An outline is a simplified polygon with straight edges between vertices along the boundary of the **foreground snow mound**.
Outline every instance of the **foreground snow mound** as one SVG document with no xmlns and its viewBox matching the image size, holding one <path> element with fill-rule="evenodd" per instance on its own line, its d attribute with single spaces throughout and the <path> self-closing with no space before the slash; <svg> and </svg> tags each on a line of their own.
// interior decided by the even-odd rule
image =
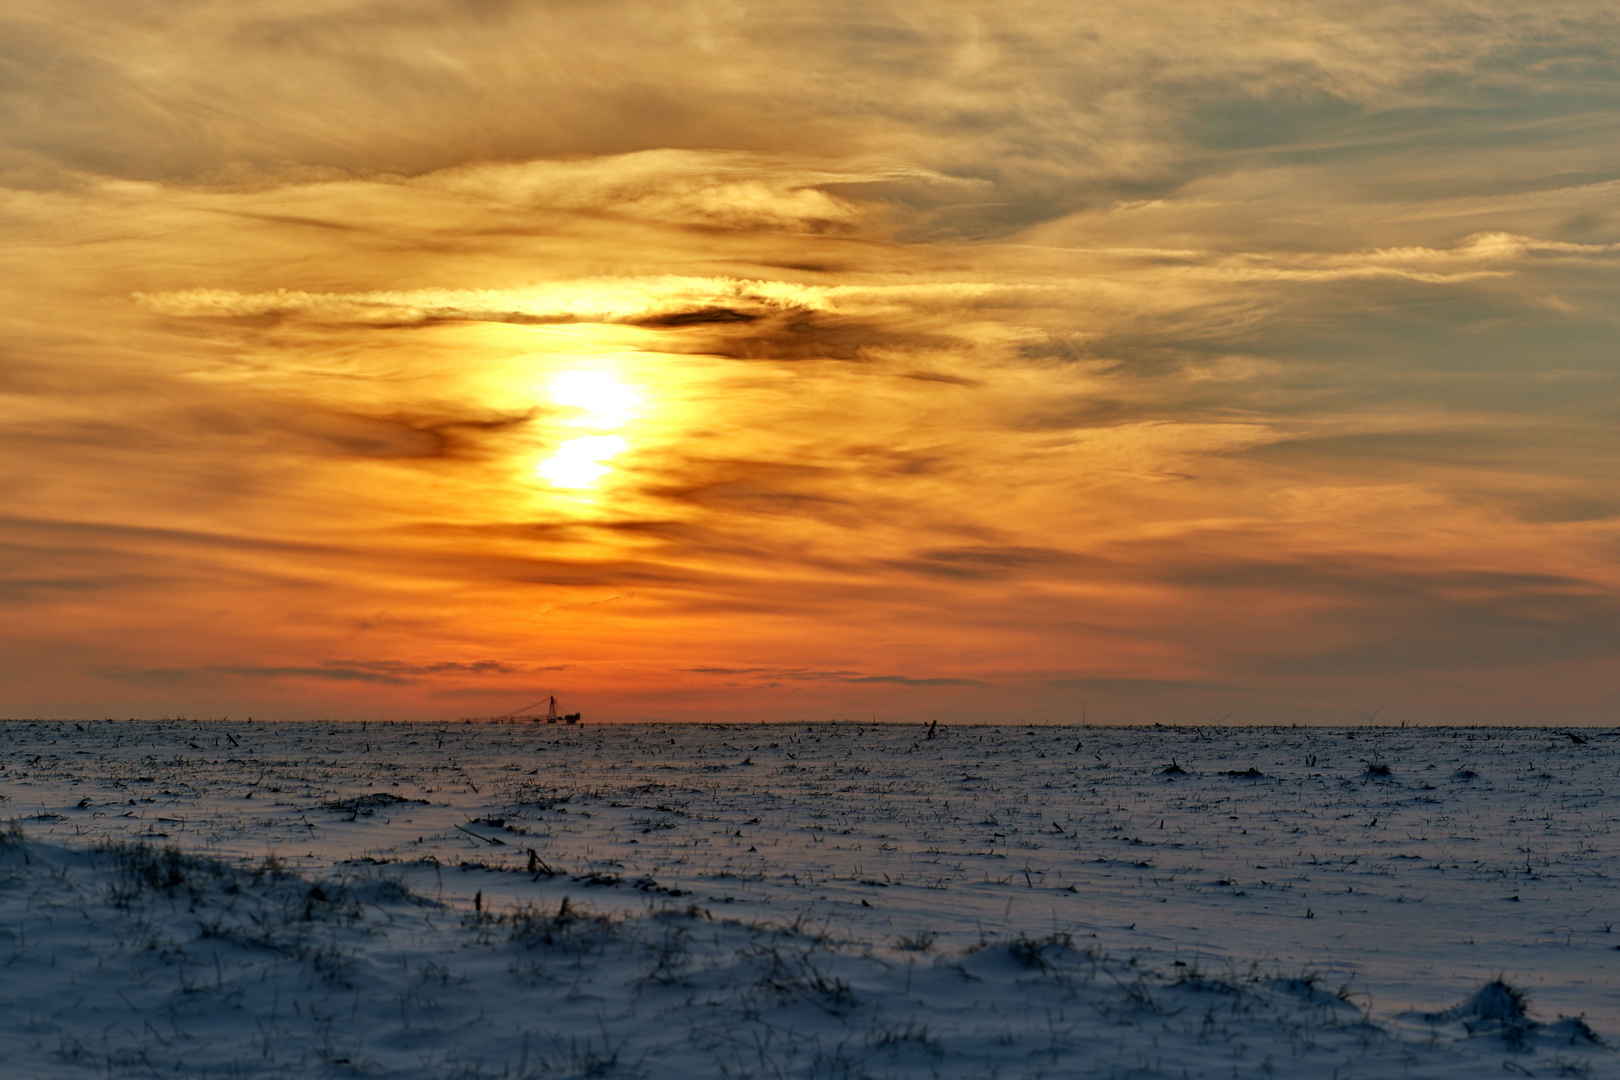
<svg viewBox="0 0 1620 1080">
<path fill-rule="evenodd" d="M 1562 1017 L 1556 1023 L 1544 1024 L 1530 1017 L 1528 994 L 1498 978 L 1483 985 L 1456 1007 L 1438 1012 L 1414 1015 L 1409 1013 L 1403 1019 L 1419 1019 L 1441 1030 L 1452 1028 L 1452 1037 L 1498 1036 L 1509 1046 L 1519 1049 L 1530 1049 L 1539 1046 L 1556 1050 L 1565 1047 L 1601 1047 L 1606 1045 L 1581 1018 Z"/>
<path fill-rule="evenodd" d="M 1070 933 L 1008 933 L 947 953 L 926 933 L 880 942 L 841 938 L 809 920 L 766 922 L 719 918 L 709 909 L 650 898 L 641 914 L 604 914 L 564 896 L 555 906 L 452 904 L 415 890 L 434 867 L 353 863 L 321 876 L 293 874 L 274 862 L 234 863 L 135 842 L 78 847 L 30 842 L 14 829 L 0 838 L 0 942 L 7 958 L 0 986 L 0 1029 L 9 1075 L 34 1077 L 127 1076 L 492 1078 L 497 1077 L 1136 1077 L 1474 1077 L 1523 1061 L 1580 1073 L 1614 1064 L 1590 1033 L 1535 1026 L 1536 1038 L 1443 1042 L 1373 1022 L 1362 1009 L 1313 978 L 1153 967 L 1136 957 L 1115 958 Z M 1438 1023 L 1533 1025 L 1512 988 L 1485 988 Z"/>
</svg>

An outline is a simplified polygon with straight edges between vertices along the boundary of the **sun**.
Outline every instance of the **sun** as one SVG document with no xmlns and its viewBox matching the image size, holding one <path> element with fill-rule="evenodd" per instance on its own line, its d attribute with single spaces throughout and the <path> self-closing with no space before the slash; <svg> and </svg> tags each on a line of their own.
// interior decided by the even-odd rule
<svg viewBox="0 0 1620 1080">
<path fill-rule="evenodd" d="M 555 487 L 569 489 L 588 489 L 613 469 L 604 462 L 624 452 L 630 444 L 619 434 L 603 434 L 622 427 L 637 414 L 643 398 L 637 388 L 626 384 L 608 372 L 592 370 L 573 370 L 558 373 L 550 382 L 549 395 L 556 404 L 578 410 L 576 414 L 563 420 L 567 425 L 599 433 L 567 439 L 560 443 L 555 454 L 536 465 L 536 472 Z"/>
<path fill-rule="evenodd" d="M 555 455 L 541 462 L 536 471 L 556 487 L 572 489 L 590 488 L 602 476 L 611 471 L 611 467 L 602 463 L 627 449 L 627 442 L 618 435 L 594 435 L 580 437 L 563 442 Z"/>
<path fill-rule="evenodd" d="M 550 394 L 555 403 L 580 409 L 583 413 L 570 422 L 578 426 L 599 430 L 610 430 L 620 427 L 633 416 L 641 399 L 636 389 L 623 383 L 610 373 L 598 371 L 567 371 L 558 374 L 551 382 Z"/>
</svg>

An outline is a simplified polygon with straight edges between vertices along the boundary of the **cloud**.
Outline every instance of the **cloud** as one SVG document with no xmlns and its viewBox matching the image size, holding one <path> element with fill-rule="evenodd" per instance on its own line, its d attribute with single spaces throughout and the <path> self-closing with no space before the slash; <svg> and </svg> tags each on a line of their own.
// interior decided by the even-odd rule
<svg viewBox="0 0 1620 1080">
<path fill-rule="evenodd" d="M 401 182 L 499 204 L 518 212 L 585 213 L 715 229 L 803 232 L 849 232 L 874 224 L 871 200 L 839 198 L 839 188 L 858 187 L 869 195 L 886 187 L 933 187 L 949 191 L 971 190 L 982 185 L 914 167 L 872 162 L 820 167 L 791 157 L 731 152 L 660 149 L 574 161 L 542 161 L 456 166 Z"/>
<path fill-rule="evenodd" d="M 286 679 L 371 683 L 396 686 L 414 685 L 434 676 L 485 675 L 511 676 L 564 669 L 568 665 L 541 665 L 513 664 L 496 660 L 416 662 L 392 660 L 329 660 L 317 666 L 215 665 L 192 669 L 154 669 L 134 670 L 117 667 L 97 668 L 91 673 L 102 678 L 169 685 L 178 684 L 197 677 L 222 676 L 233 678 L 281 680 Z"/>
<path fill-rule="evenodd" d="M 878 675 L 854 678 L 847 681 L 860 684 L 881 683 L 905 686 L 926 686 L 971 685 L 977 684 L 980 680 L 949 677 L 937 677 L 917 678 L 893 675 Z"/>
<path fill-rule="evenodd" d="M 119 667 L 95 668 L 89 673 L 96 677 L 123 681 L 170 686 L 181 684 L 195 673 L 183 669 L 163 668 L 136 670 L 131 670 Z"/>
<path fill-rule="evenodd" d="M 221 666 L 204 669 L 211 673 L 250 678 L 283 679 L 308 679 L 403 685 L 411 680 L 387 673 L 355 668 L 337 667 L 272 667 L 250 666 Z"/>
<path fill-rule="evenodd" d="M 720 147 L 735 163 L 717 219 L 730 222 L 747 203 L 765 206 L 767 219 L 840 222 L 844 212 L 824 187 L 863 182 L 840 169 L 803 169 L 794 184 L 764 179 L 750 156 L 793 151 L 825 160 L 841 153 L 888 159 L 889 175 L 941 173 L 994 185 L 976 194 L 923 189 L 900 198 L 946 232 L 1000 228 L 1137 188 L 1172 190 L 1214 155 L 1322 152 L 1350 140 L 1365 146 L 1389 127 L 1419 139 L 1462 126 L 1461 105 L 1490 95 L 1497 110 L 1523 116 L 1602 83 L 1601 43 L 1615 32 L 1612 11 L 1591 1 L 1504 7 L 1470 0 L 1403 9 L 1249 2 L 1238 19 L 1222 8 L 1181 3 L 1093 5 L 1081 16 L 1050 0 L 1000 5 L 943 3 L 923 18 L 902 5 L 878 5 L 855 16 L 841 3 L 764 4 L 721 11 L 694 1 L 661 5 L 656 14 L 623 2 L 573 9 L 433 0 L 405 4 L 326 0 L 293 11 L 247 2 L 224 9 L 136 3 L 14 6 L 7 21 L 12 98 L 32 105 L 6 114 L 3 132 L 19 172 L 52 165 L 139 178 L 221 175 L 233 167 L 415 173 L 567 155 L 651 154 Z M 625 206 L 704 219 L 712 178 L 640 192 L 617 177 L 607 182 Z M 535 167 L 566 175 L 562 201 L 594 183 L 592 164 Z M 531 191 L 521 167 L 463 190 Z"/>
<path fill-rule="evenodd" d="M 616 277 L 555 282 L 523 289 L 469 290 L 435 289 L 344 294 L 315 294 L 284 289 L 248 295 L 214 288 L 132 296 L 136 303 L 153 311 L 182 318 L 260 319 L 265 317 L 389 328 L 445 321 L 468 321 L 518 324 L 593 323 L 668 328 L 745 324 L 772 317 L 805 319 L 817 316 L 871 317 L 905 315 L 918 305 L 954 307 L 993 295 L 999 286 L 983 282 L 943 282 L 924 284 L 853 286 L 814 286 L 780 281 L 666 276 Z M 762 328 L 749 326 L 748 335 L 759 335 Z"/>
<path fill-rule="evenodd" d="M 869 675 L 854 671 L 822 671 L 798 669 L 697 667 L 683 670 L 696 674 L 733 677 L 742 676 L 763 680 L 776 680 L 821 683 L 868 684 L 890 684 L 898 686 L 915 686 L 976 685 L 980 680 L 949 677 L 913 677 L 889 674 Z"/>
</svg>

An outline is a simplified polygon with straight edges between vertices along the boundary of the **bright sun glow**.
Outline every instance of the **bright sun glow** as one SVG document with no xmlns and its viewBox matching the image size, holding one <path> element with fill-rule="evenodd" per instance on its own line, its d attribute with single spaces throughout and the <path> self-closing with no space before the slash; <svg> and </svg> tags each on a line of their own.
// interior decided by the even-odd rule
<svg viewBox="0 0 1620 1080">
<path fill-rule="evenodd" d="M 565 488 L 588 488 L 611 468 L 601 462 L 623 452 L 627 446 L 624 439 L 616 435 L 598 435 L 580 437 L 563 442 L 555 455 L 540 463 L 536 470 L 555 486 Z"/>
<path fill-rule="evenodd" d="M 598 371 L 564 371 L 551 380 L 550 395 L 557 404 L 579 410 L 578 414 L 564 420 L 571 426 L 601 432 L 621 428 L 636 412 L 642 398 L 636 389 L 621 382 L 610 373 Z M 628 443 L 619 435 L 595 434 L 562 441 L 555 455 L 538 464 L 537 472 L 556 487 L 575 489 L 588 488 L 612 469 L 603 462 L 626 450 Z"/>
<path fill-rule="evenodd" d="M 583 415 L 570 421 L 578 426 L 600 430 L 618 429 L 633 414 L 641 399 L 635 389 L 622 383 L 611 374 L 595 371 L 570 371 L 557 374 L 551 385 L 551 397 L 559 404 L 580 409 Z"/>
</svg>

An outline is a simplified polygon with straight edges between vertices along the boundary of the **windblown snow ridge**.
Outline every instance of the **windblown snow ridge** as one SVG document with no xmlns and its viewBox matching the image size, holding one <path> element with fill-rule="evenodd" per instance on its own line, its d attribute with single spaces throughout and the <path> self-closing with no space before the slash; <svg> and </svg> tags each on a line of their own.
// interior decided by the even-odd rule
<svg viewBox="0 0 1620 1080">
<path fill-rule="evenodd" d="M 802 918 L 772 922 L 726 919 L 703 907 L 649 900 L 641 914 L 601 914 L 567 895 L 554 907 L 449 903 L 426 885 L 442 868 L 357 861 L 318 876 L 294 873 L 273 859 L 248 864 L 135 841 L 83 847 L 30 841 L 15 822 L 0 837 L 0 936 L 7 976 L 0 984 L 0 1030 L 14 1075 L 237 1077 L 966 1077 L 1111 1076 L 1469 1077 L 1502 1071 L 1502 1062 L 1580 1070 L 1611 1053 L 1584 1024 L 1533 1022 L 1522 994 L 1501 983 L 1488 984 L 1457 1008 L 1394 1025 L 1377 1024 L 1351 996 L 1313 977 L 1153 966 L 1138 957 L 1115 957 L 1071 933 L 1009 928 L 961 951 L 941 951 L 925 928 L 880 942 L 850 940 Z"/>
</svg>

